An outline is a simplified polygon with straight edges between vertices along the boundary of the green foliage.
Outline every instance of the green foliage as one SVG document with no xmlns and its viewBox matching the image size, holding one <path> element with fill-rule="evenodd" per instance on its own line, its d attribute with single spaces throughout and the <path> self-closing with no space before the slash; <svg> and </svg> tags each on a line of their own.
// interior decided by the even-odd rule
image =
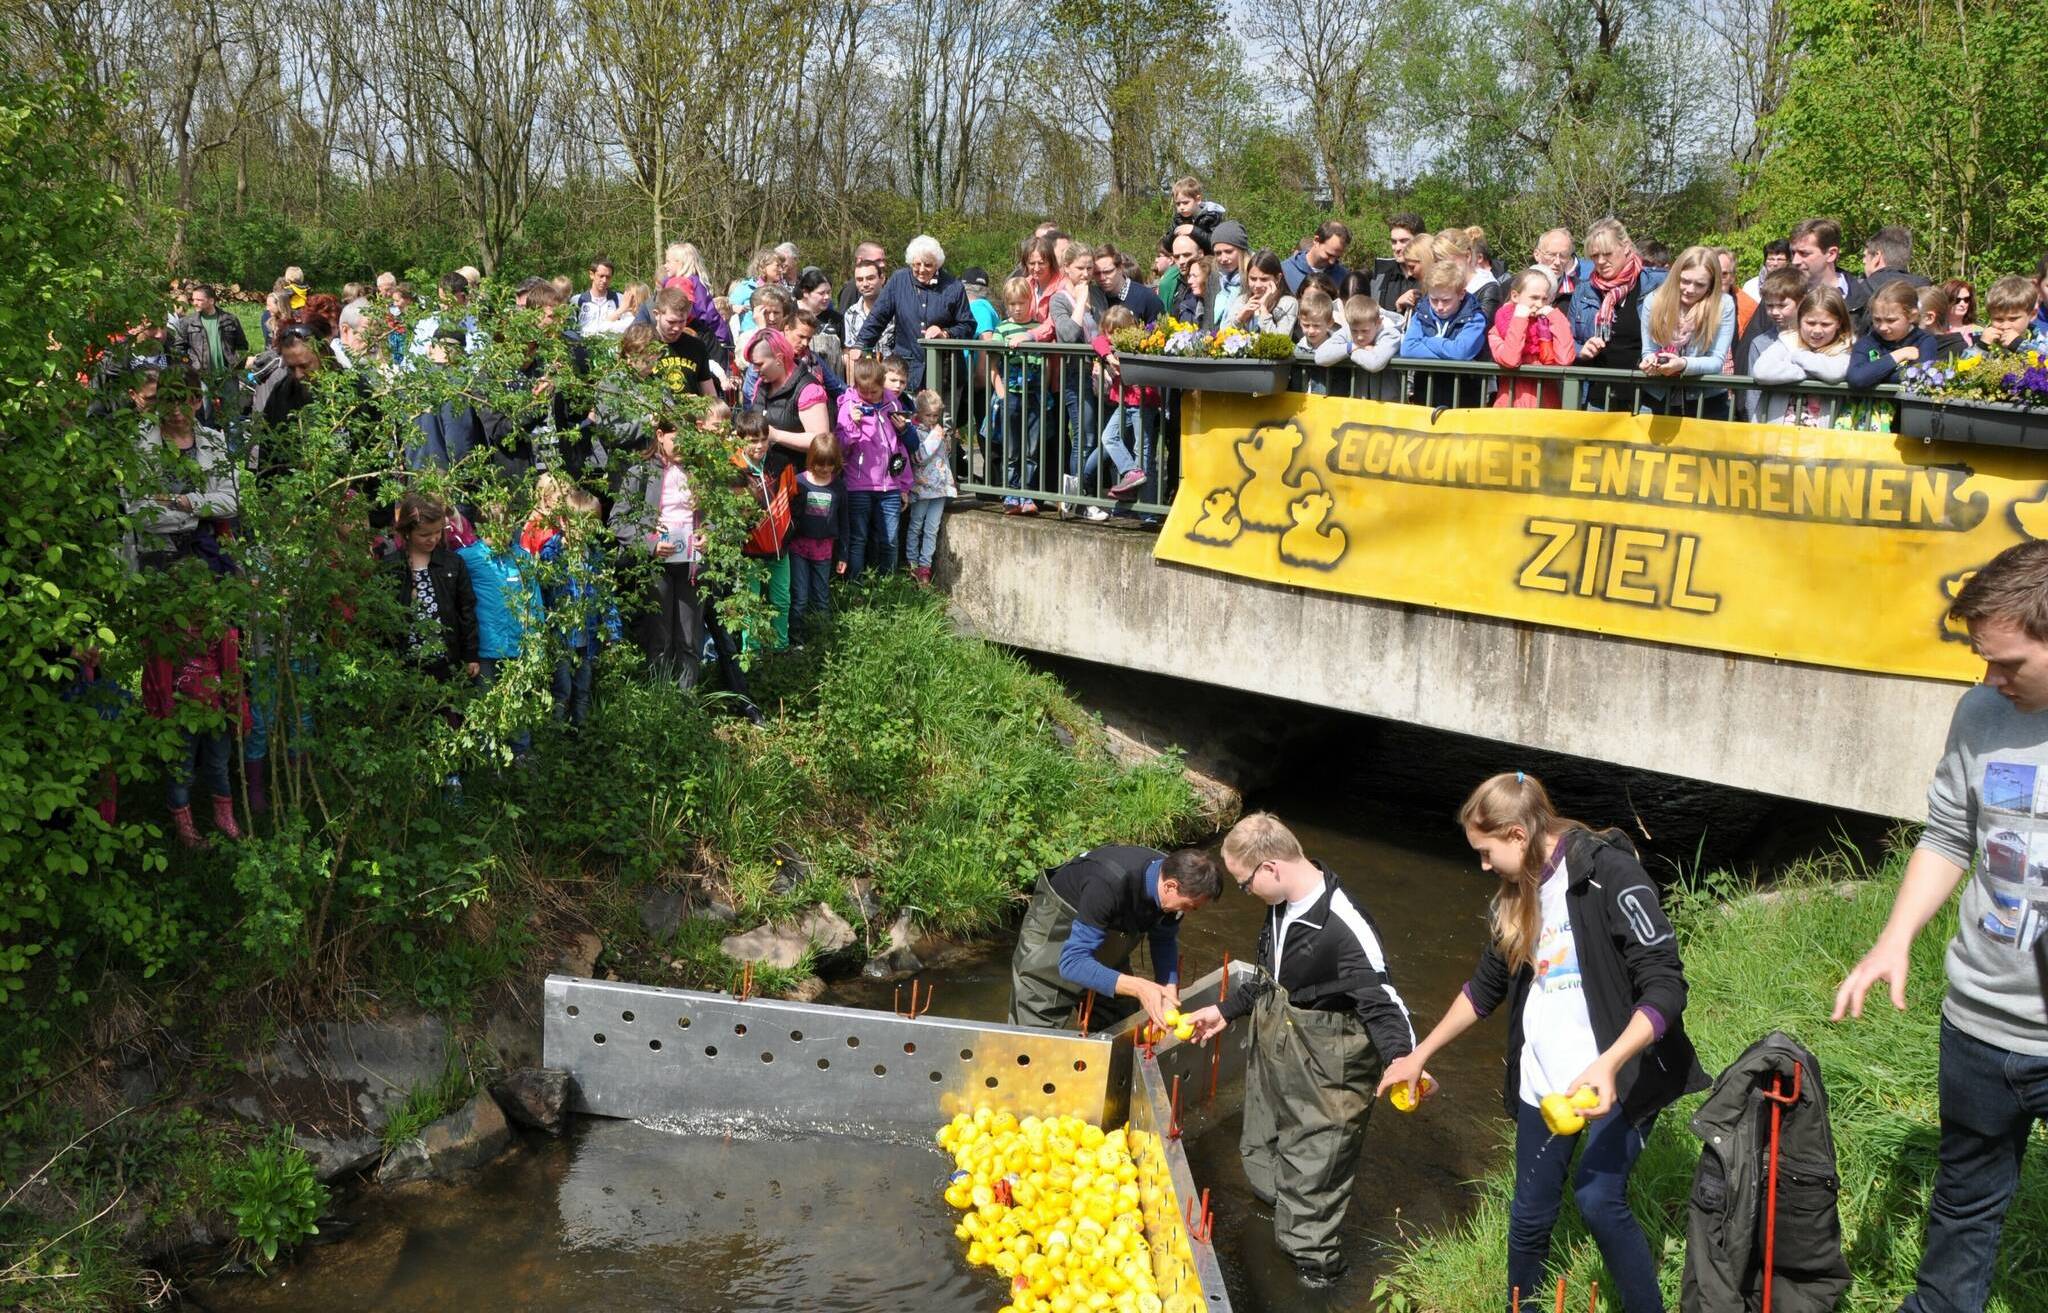
<svg viewBox="0 0 2048 1313">
<path fill-rule="evenodd" d="M 224 1166 L 215 1184 L 227 1214 L 234 1219 L 238 1244 L 258 1270 L 304 1239 L 318 1233 L 317 1220 L 329 1201 L 329 1190 L 319 1182 L 310 1159 L 291 1142 L 290 1128 L 279 1126 L 263 1140 L 250 1144 L 240 1160 Z"/>
<path fill-rule="evenodd" d="M 1785 97 L 1766 124 L 1768 148 L 1749 201 L 1761 225 L 1780 234 L 1805 217 L 1829 214 L 1845 225 L 1844 263 L 1855 266 L 1862 239 L 1881 225 L 1910 225 L 1918 240 L 1914 268 L 1938 277 L 1957 272 L 1980 278 L 2030 269 L 2048 239 L 2048 30 L 2038 4 L 1983 0 L 1943 6 L 1914 5 L 1898 0 L 1788 0 L 1793 42 L 1800 51 Z"/>
<path fill-rule="evenodd" d="M 78 378 L 89 373 L 113 326 L 132 323 L 144 289 L 107 257 L 125 238 L 126 210 L 102 166 L 113 137 L 106 106 L 85 92 L 82 73 L 36 82 L 10 67 L 0 70 L 0 171 L 11 180 L 0 197 L 0 242 L 21 268 L 18 291 L 0 304 L 0 485 L 9 490 L 0 522 L 0 720 L 10 728 L 0 748 L 0 1008 L 15 1002 L 39 975 L 55 998 L 75 991 L 67 946 L 82 937 L 151 942 L 160 931 L 147 883 L 162 863 L 148 853 L 149 832 L 140 824 L 105 825 L 92 809 L 107 780 L 144 773 L 166 748 L 165 727 L 114 714 L 137 669 L 139 654 L 129 608 L 130 578 L 121 558 L 121 487 L 133 457 L 132 429 L 90 418 Z M 96 658 L 105 680 L 93 693 L 82 688 L 82 669 Z M 41 1030 L 14 1048 L 34 1070 Z"/>
<path fill-rule="evenodd" d="M 394 1150 L 419 1136 L 427 1126 L 462 1107 L 474 1094 L 478 1086 L 467 1060 L 459 1054 L 454 1054 L 441 1075 L 435 1082 L 410 1089 L 397 1108 L 390 1110 L 381 1133 L 381 1139 L 387 1153 Z"/>
<path fill-rule="evenodd" d="M 1793 869 L 1761 900 L 1741 881 L 1721 875 L 1673 902 L 1689 986 L 1685 1024 L 1709 1072 L 1718 1071 L 1773 1028 L 1791 1034 L 1814 1051 L 1827 1081 L 1840 1175 L 1844 1247 L 1855 1280 L 1841 1307 L 1847 1313 L 1893 1310 L 1912 1288 L 1936 1162 L 1939 1029 L 1944 953 L 1956 927 L 1953 904 L 1923 932 L 1913 948 L 1908 1012 L 1894 1011 L 1879 986 L 1861 1021 L 1828 1022 L 1839 981 L 1875 940 L 1889 913 L 1908 849 L 1902 844 L 1876 873 L 1848 854 Z M 1474 1215 L 1462 1228 L 1415 1238 L 1386 1283 L 1422 1308 L 1482 1308 L 1495 1301 L 1504 1271 L 1512 1149 L 1504 1144 L 1502 1165 L 1484 1183 Z M 1685 1124 L 1704 1096 L 1692 1096 L 1663 1113 L 1631 1180 L 1631 1203 L 1660 1259 L 1667 1304 L 1677 1306 L 1691 1183 L 1699 1148 Z M 2048 1163 L 2032 1154 L 2007 1221 L 1990 1311 L 2008 1313 L 2035 1307 L 2026 1286 L 2048 1261 Z M 1552 1268 L 1580 1291 L 1604 1275 L 1596 1246 L 1569 1205 L 1553 1241 Z"/>
</svg>

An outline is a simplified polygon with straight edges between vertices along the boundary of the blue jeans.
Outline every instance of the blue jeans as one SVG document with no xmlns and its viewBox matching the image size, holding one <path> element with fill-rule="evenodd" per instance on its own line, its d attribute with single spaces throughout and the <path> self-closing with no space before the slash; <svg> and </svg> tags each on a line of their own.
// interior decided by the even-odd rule
<svg viewBox="0 0 2048 1313">
<path fill-rule="evenodd" d="M 513 658 L 479 658 L 480 672 L 478 678 L 478 689 L 488 689 L 497 681 L 501 667 Z M 532 736 L 530 731 L 520 731 L 511 739 L 510 748 L 515 758 L 522 757 L 531 749 Z"/>
<path fill-rule="evenodd" d="M 1507 1282 L 1522 1293 L 1522 1313 L 1538 1313 L 1549 1305 L 1541 1296 L 1552 1234 L 1575 1151 L 1583 1147 L 1573 1185 L 1576 1204 L 1601 1253 L 1625 1313 L 1663 1313 L 1656 1263 L 1642 1228 L 1627 1204 L 1627 1179 L 1646 1141 L 1649 1126 L 1634 1127 L 1617 1110 L 1588 1123 L 1585 1130 L 1571 1137 L 1553 1136 L 1535 1104 L 1518 1103 L 1516 1126 L 1516 1182 L 1511 1206 Z"/>
<path fill-rule="evenodd" d="M 932 565 L 937 545 L 939 529 L 948 501 L 942 497 L 927 497 L 913 501 L 908 514 L 906 533 L 906 552 L 910 566 L 915 569 L 928 568 Z"/>
<path fill-rule="evenodd" d="M 1065 379 L 1061 400 L 1066 426 L 1061 438 L 1065 448 L 1062 465 L 1066 474 L 1082 475 L 1084 464 L 1093 461 L 1096 440 L 1101 428 L 1096 394 L 1084 366 L 1070 359 L 1064 367 Z"/>
<path fill-rule="evenodd" d="M 183 755 L 173 763 L 168 792 L 169 805 L 174 809 L 190 806 L 192 787 L 195 781 L 203 782 L 212 797 L 232 797 L 229 770 L 234 747 L 232 738 L 226 732 L 198 733 L 183 731 Z"/>
<path fill-rule="evenodd" d="M 857 578 L 869 564 L 880 574 L 894 571 L 897 559 L 897 535 L 902 513 L 902 496 L 896 490 L 882 491 L 848 491 L 848 532 L 845 547 L 846 572 L 848 579 Z"/>
<path fill-rule="evenodd" d="M 991 411 L 987 460 L 991 463 L 986 475 L 991 482 L 995 481 L 995 463 L 1000 462 L 1003 486 L 1033 497 L 1038 493 L 1039 449 L 1045 417 L 1043 389 L 1035 382 L 1011 385 L 997 408 Z"/>
<path fill-rule="evenodd" d="M 805 634 L 808 617 L 815 616 L 828 623 L 832 609 L 829 588 L 834 564 L 832 559 L 814 560 L 794 553 L 790 557 L 791 583 L 790 632 L 793 639 L 801 639 Z"/>
<path fill-rule="evenodd" d="M 1089 459 L 1082 472 L 1084 491 L 1097 480 L 1101 457 L 1106 455 L 1114 468 L 1117 480 L 1134 469 L 1146 468 L 1158 432 L 1159 416 L 1156 408 L 1134 405 L 1118 405 L 1113 408 L 1102 431 L 1100 447 Z M 1135 452 L 1130 442 L 1135 438 L 1138 442 Z"/>
<path fill-rule="evenodd" d="M 572 725 L 581 726 L 587 719 L 591 705 L 595 657 L 594 645 L 580 648 L 569 648 L 557 662 L 552 681 L 552 693 L 556 719 L 565 719 Z"/>
<path fill-rule="evenodd" d="M 1986 1304 L 1995 1267 L 2004 1217 L 2015 1195 L 2028 1140 L 2036 1122 L 2048 1118 L 2048 1058 L 2010 1052 L 1966 1034 L 1945 1018 L 1941 1021 L 1939 1094 L 1940 1122 L 1939 1161 L 1915 1292 L 1902 1304 L 1900 1313 L 1980 1313 Z"/>
</svg>

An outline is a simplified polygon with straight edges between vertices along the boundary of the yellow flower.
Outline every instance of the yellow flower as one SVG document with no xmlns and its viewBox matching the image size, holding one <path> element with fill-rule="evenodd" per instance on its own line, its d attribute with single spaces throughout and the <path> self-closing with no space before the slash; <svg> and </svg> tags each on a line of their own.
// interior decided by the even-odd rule
<svg viewBox="0 0 2048 1313">
<path fill-rule="evenodd" d="M 1977 355 L 1967 355 L 1957 361 L 1956 368 L 1959 373 L 1964 373 L 1972 371 L 1979 367 L 1983 362 L 1984 357 Z"/>
</svg>

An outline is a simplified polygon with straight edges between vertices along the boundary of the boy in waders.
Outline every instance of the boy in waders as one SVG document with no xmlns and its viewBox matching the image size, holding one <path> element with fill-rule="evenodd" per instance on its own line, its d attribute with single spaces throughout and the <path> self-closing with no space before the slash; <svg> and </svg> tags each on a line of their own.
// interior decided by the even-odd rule
<svg viewBox="0 0 2048 1313">
<path fill-rule="evenodd" d="M 1177 1005 L 1178 930 L 1181 916 L 1211 902 L 1220 890 L 1221 877 L 1214 856 L 1200 849 L 1181 849 L 1169 855 L 1147 847 L 1105 844 L 1042 875 L 1022 925 L 1013 957 L 1011 1024 L 1050 1029 L 1064 1028 L 1087 992 L 1136 1000 L 1155 1024 L 1165 1027 L 1164 1013 Z M 1129 960 L 1140 937 L 1148 938 L 1156 983 L 1128 973 Z M 1105 1023 L 1123 1015 L 1114 1007 L 1093 1014 Z"/>
<path fill-rule="evenodd" d="M 1190 1014 L 1198 1040 L 1204 1043 L 1241 1016 L 1252 1018 L 1241 1150 L 1252 1190 L 1273 1205 L 1276 1237 L 1304 1284 L 1316 1289 L 1332 1285 L 1349 1267 L 1338 1247 L 1338 1231 L 1347 1210 L 1374 1092 L 1383 1066 L 1410 1052 L 1415 1040 L 1407 1009 L 1391 982 L 1377 929 L 1324 865 L 1306 858 L 1297 838 L 1270 812 L 1242 818 L 1222 842 L 1222 861 L 1238 887 L 1270 905 L 1258 944 L 1258 978 L 1230 992 L 1225 1002 Z"/>
</svg>

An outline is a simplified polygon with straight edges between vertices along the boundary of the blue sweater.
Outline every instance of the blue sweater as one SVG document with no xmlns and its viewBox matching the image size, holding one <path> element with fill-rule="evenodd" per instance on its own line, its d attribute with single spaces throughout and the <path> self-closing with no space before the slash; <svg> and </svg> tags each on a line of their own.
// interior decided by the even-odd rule
<svg viewBox="0 0 2048 1313">
<path fill-rule="evenodd" d="M 489 659 L 517 658 L 529 623 L 539 623 L 545 612 L 531 554 L 517 544 L 503 553 L 494 553 L 486 543 L 480 540 L 456 552 L 467 566 L 475 599 L 479 639 L 478 657 Z"/>
<path fill-rule="evenodd" d="M 1596 330 L 1597 313 L 1605 295 L 1594 285 L 1589 271 L 1579 282 L 1571 297 L 1568 313 L 1575 343 L 1582 344 L 1599 335 Z M 1643 305 L 1653 291 L 1665 281 L 1669 271 L 1663 269 L 1643 268 L 1638 281 L 1637 306 Z M 1636 362 L 1630 361 L 1627 367 L 1632 368 Z M 1647 326 L 1643 331 L 1647 342 Z"/>
<path fill-rule="evenodd" d="M 1449 318 L 1440 317 L 1427 297 L 1419 298 L 1402 339 L 1399 353 L 1402 358 L 1453 360 L 1472 360 L 1477 358 L 1485 340 L 1486 322 L 1478 301 L 1469 291 Z"/>
<path fill-rule="evenodd" d="M 1919 350 L 1918 363 L 1926 363 L 1936 359 L 1940 349 L 1938 341 L 1922 327 L 1916 326 L 1905 337 L 1896 342 L 1887 342 L 1879 338 L 1873 330 L 1860 336 L 1852 347 L 1846 378 L 1848 386 L 1855 389 L 1869 389 L 1894 380 L 1900 367 L 1890 352 L 1909 346 Z"/>
<path fill-rule="evenodd" d="M 1077 918 L 1072 925 L 1059 962 L 1060 975 L 1071 984 L 1110 997 L 1115 995 L 1118 972 L 1100 962 L 1094 955 L 1106 940 L 1104 928 Z M 1148 933 L 1148 940 L 1156 979 L 1161 983 L 1178 983 L 1178 917 L 1161 922 Z M 1156 904 L 1158 885 L 1163 865 L 1162 860 L 1152 862 L 1146 873 L 1146 889 Z"/>
<path fill-rule="evenodd" d="M 893 323 L 895 330 L 893 354 L 906 361 L 921 359 L 923 333 L 927 326 L 938 325 L 950 339 L 972 339 L 975 335 L 975 320 L 963 287 L 958 278 L 941 268 L 932 286 L 919 285 L 909 268 L 893 272 L 877 297 L 876 303 L 853 345 L 866 352 L 874 349 L 884 330 Z"/>
</svg>

